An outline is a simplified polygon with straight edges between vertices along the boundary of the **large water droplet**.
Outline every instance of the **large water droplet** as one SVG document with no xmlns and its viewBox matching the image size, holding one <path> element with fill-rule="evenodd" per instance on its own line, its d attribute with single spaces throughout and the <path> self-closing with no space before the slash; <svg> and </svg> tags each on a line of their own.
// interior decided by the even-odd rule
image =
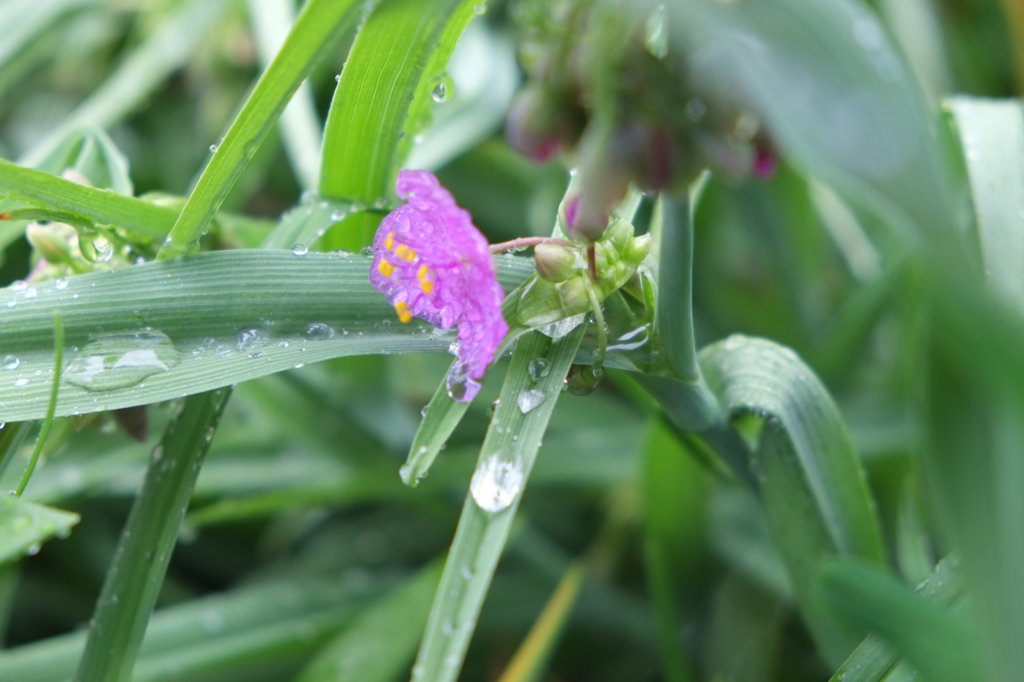
<svg viewBox="0 0 1024 682">
<path fill-rule="evenodd" d="M 490 456 L 480 463 L 474 473 L 471 481 L 470 490 L 475 503 L 485 511 L 493 513 L 499 512 L 509 508 L 516 499 L 522 488 L 523 480 L 523 472 L 515 463 L 503 460 L 496 454 Z"/>
<path fill-rule="evenodd" d="M 167 335 L 158 330 L 147 328 L 142 330 L 95 336 L 86 343 L 64 372 L 64 378 L 67 382 L 91 391 L 107 391 L 136 385 L 148 377 L 168 371 L 180 362 L 180 354 Z"/>
<path fill-rule="evenodd" d="M 3 368 L 9 370 L 13 370 L 17 368 L 20 364 L 20 357 L 13 355 L 6 355 L 3 359 L 2 364 Z"/>
<path fill-rule="evenodd" d="M 528 389 L 520 392 L 517 398 L 517 405 L 520 411 L 525 415 L 543 403 L 546 397 L 542 391 L 535 389 Z"/>
<path fill-rule="evenodd" d="M 304 256 L 308 254 L 309 249 L 305 244 L 297 243 L 292 248 L 292 253 L 297 256 Z"/>
</svg>

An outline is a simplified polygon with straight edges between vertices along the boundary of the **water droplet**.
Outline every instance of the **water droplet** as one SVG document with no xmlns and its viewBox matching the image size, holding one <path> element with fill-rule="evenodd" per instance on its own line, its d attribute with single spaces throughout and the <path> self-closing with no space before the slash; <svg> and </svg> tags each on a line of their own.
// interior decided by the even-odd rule
<svg viewBox="0 0 1024 682">
<path fill-rule="evenodd" d="M 209 147 L 209 151 L 212 153 L 216 153 L 218 149 L 218 145 L 212 143 Z"/>
<path fill-rule="evenodd" d="M 297 256 L 306 256 L 309 250 L 305 244 L 297 243 L 292 248 L 292 253 Z"/>
<path fill-rule="evenodd" d="M 548 376 L 550 369 L 547 360 L 542 357 L 537 357 L 530 361 L 528 368 L 528 372 L 531 378 L 536 381 Z"/>
<path fill-rule="evenodd" d="M 17 368 L 20 364 L 20 357 L 13 355 L 6 355 L 3 359 L 2 364 L 3 368 L 9 370 L 13 370 Z"/>
<path fill-rule="evenodd" d="M 453 94 L 454 86 L 450 74 L 444 73 L 434 87 L 431 93 L 431 97 L 435 102 L 440 103 L 450 100 Z"/>
<path fill-rule="evenodd" d="M 685 107 L 687 115 L 693 120 L 699 120 L 703 118 L 707 111 L 707 106 L 704 100 L 699 97 L 694 96 L 687 100 Z"/>
<path fill-rule="evenodd" d="M 14 386 L 19 388 L 27 385 L 30 383 L 30 379 L 26 378 L 19 378 L 14 381 Z"/>
<path fill-rule="evenodd" d="M 293 363 L 293 368 L 296 369 L 300 369 L 304 367 L 305 363 L 300 361 Z"/>
<path fill-rule="evenodd" d="M 167 335 L 158 330 L 147 328 L 142 330 L 95 336 L 86 343 L 64 372 L 65 381 L 90 391 L 106 391 L 137 385 L 148 377 L 168 371 L 180 362 L 180 354 Z"/>
<path fill-rule="evenodd" d="M 341 78 L 341 74 L 339 73 L 334 76 L 334 79 L 336 83 L 340 83 Z"/>
<path fill-rule="evenodd" d="M 426 416 L 429 411 L 429 407 L 430 407 L 429 403 L 422 407 L 421 412 L 420 410 L 421 417 L 426 417 Z"/>
<path fill-rule="evenodd" d="M 542 391 L 535 389 L 530 389 L 520 392 L 517 398 L 517 404 L 520 411 L 525 415 L 543 403 L 546 397 Z"/>
<path fill-rule="evenodd" d="M 305 338 L 314 341 L 331 339 L 335 334 L 334 329 L 325 323 L 315 322 L 307 325 L 303 333 Z"/>
<path fill-rule="evenodd" d="M 464 566 L 461 570 L 460 574 L 462 578 L 466 580 L 470 580 L 474 577 L 474 573 L 470 567 Z"/>
<path fill-rule="evenodd" d="M 111 260 L 114 250 L 113 244 L 107 239 L 103 237 L 96 237 L 89 242 L 89 249 L 92 259 L 97 262 L 107 262 Z"/>
<path fill-rule="evenodd" d="M 450 398 L 457 401 L 462 401 L 467 399 L 469 395 L 470 385 L 470 381 L 462 364 L 457 362 L 451 368 L 446 377 L 446 391 Z"/>
<path fill-rule="evenodd" d="M 163 454 L 163 445 L 157 445 L 153 450 L 151 454 L 151 459 L 154 461 L 161 461 Z"/>
<path fill-rule="evenodd" d="M 487 9 L 487 2 L 480 2 L 473 6 L 473 11 L 476 16 L 481 16 L 486 13 Z"/>
<path fill-rule="evenodd" d="M 22 280 L 16 280 L 9 286 L 13 291 L 20 292 L 27 288 L 28 285 L 26 281 Z"/>
<path fill-rule="evenodd" d="M 29 286 L 24 290 L 23 295 L 25 299 L 33 299 L 37 297 L 38 293 L 37 288 Z"/>
<path fill-rule="evenodd" d="M 237 340 L 237 347 L 239 351 L 246 353 L 251 357 L 259 357 L 263 355 L 263 349 L 267 344 L 269 340 L 269 334 L 266 330 L 258 328 L 249 328 L 239 333 Z"/>
<path fill-rule="evenodd" d="M 37 543 L 29 546 L 26 550 L 26 555 L 33 556 L 38 554 L 41 548 L 39 544 Z"/>
<path fill-rule="evenodd" d="M 65 278 L 60 278 L 54 281 L 54 288 L 58 290 L 63 290 L 67 288 L 68 284 L 68 280 Z"/>
<path fill-rule="evenodd" d="M 12 309 L 16 307 L 16 303 L 17 302 L 12 299 L 7 302 L 7 307 Z"/>
<path fill-rule="evenodd" d="M 479 464 L 471 480 L 470 490 L 474 500 L 479 507 L 485 511 L 493 513 L 502 511 L 510 507 L 517 497 L 522 487 L 523 481 L 523 472 L 515 463 L 503 460 L 497 453 L 488 457 Z"/>
</svg>

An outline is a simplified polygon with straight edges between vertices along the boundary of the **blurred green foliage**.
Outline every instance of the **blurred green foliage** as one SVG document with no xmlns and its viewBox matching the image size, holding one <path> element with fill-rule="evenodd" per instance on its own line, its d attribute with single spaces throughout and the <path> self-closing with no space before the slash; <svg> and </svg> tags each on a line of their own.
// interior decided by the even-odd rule
<svg viewBox="0 0 1024 682">
<path fill-rule="evenodd" d="M 0 333 L 25 344 L 24 357 L 0 344 L 0 404 L 49 387 L 29 371 L 29 356 L 50 357 L 51 318 L 27 313 L 23 279 L 87 339 L 161 312 L 175 317 L 219 374 L 200 388 L 261 376 L 236 386 L 214 436 L 191 495 L 169 505 L 184 516 L 176 546 L 173 526 L 160 530 L 174 549 L 166 575 L 146 572 L 156 606 L 130 680 L 393 680 L 410 675 L 423 631 L 472 638 L 464 660 L 439 660 L 467 680 L 820 680 L 947 679 L 1010 680 L 1023 666 L 1024 608 L 1015 597 L 1024 565 L 1020 407 L 1024 406 L 1019 253 L 1024 224 L 1024 110 L 1009 98 L 1021 94 L 1024 26 L 1013 1 L 947 0 L 817 0 L 806 22 L 809 1 L 665 2 L 670 64 L 681 69 L 690 50 L 719 55 L 702 79 L 725 83 L 777 143 L 780 167 L 771 179 L 742 181 L 712 174 L 692 201 L 676 192 L 677 227 L 662 225 L 647 198 L 636 215 L 640 229 L 692 229 L 692 303 L 677 300 L 678 316 L 693 325 L 706 383 L 623 371 L 649 356 L 611 353 L 605 378 L 590 396 L 559 395 L 549 425 L 530 426 L 543 443 L 517 514 L 486 528 L 494 579 L 464 577 L 486 596 L 478 623 L 438 621 L 429 611 L 473 609 L 433 589 L 456 528 L 466 495 L 483 438 L 513 442 L 492 417 L 516 413 L 501 389 L 525 380 L 500 361 L 419 487 L 406 488 L 397 473 L 449 362 L 440 354 L 391 354 L 448 345 L 426 329 L 384 327 L 385 302 L 325 256 L 290 274 L 289 300 L 276 306 L 295 346 L 233 348 L 266 365 L 243 376 L 214 357 L 224 339 L 234 343 L 236 315 L 278 334 L 260 306 L 285 288 L 272 276 L 285 255 L 255 256 L 218 299 L 217 277 L 232 278 L 231 266 L 201 273 L 210 284 L 203 306 L 174 308 L 142 274 L 139 310 L 75 306 L 74 287 L 151 257 L 265 66 L 252 20 L 262 0 L 10 0 L 0 4 L 0 155 L 27 166 L 141 198 L 109 200 L 104 214 L 159 227 L 149 234 L 106 224 L 89 208 L 103 190 L 66 197 L 85 216 L 66 264 L 38 261 L 69 217 L 56 182 L 28 198 L 0 174 L 3 209 L 38 213 L 0 222 L 0 280 L 24 327 Z M 417 3 L 397 3 L 409 66 L 366 44 L 346 64 L 356 27 L 340 31 L 308 64 L 307 115 L 284 126 L 341 125 L 389 123 L 388 149 L 431 149 L 434 170 L 493 242 L 551 232 L 566 187 L 571 154 L 537 165 L 509 149 L 499 121 L 510 106 L 515 46 L 532 2 L 489 2 L 434 2 L 431 21 L 417 18 Z M 145 509 L 159 443 L 171 443 L 182 404 L 203 404 L 201 394 L 123 411 L 88 409 L 57 419 L 25 497 L 0 510 L 0 681 L 96 679 L 80 664 L 90 618 L 118 608 L 98 600 L 131 509 Z M 336 132 L 319 169 L 331 192 L 307 186 L 293 145 L 310 143 L 275 127 L 242 167 L 201 239 L 201 250 L 356 247 L 392 200 L 388 183 L 402 159 L 379 159 L 380 141 Z M 32 446 L 36 423 L 0 423 L 0 484 L 14 489 Z M 887 175 L 871 164 L 889 148 L 908 140 L 920 145 L 901 172 Z M 840 127 L 823 95 L 854 95 L 868 116 Z M 395 99 L 337 88 L 390 70 Z M 327 319 L 333 339 L 308 365 L 297 349 Z M 352 298 L 338 303 L 337 319 L 354 321 L 351 340 L 322 306 L 335 289 Z M 877 56 L 897 55 L 899 79 L 889 81 L 867 68 Z M 623 293 L 606 304 L 630 320 L 642 304 Z M 688 259 L 659 254 L 671 276 L 691 277 Z M 696 406 L 715 407 L 708 421 L 686 430 Z M 56 283 L 92 268 L 91 279 L 73 279 L 66 298 Z M 523 281 L 528 263 L 503 269 L 510 282 Z M 799 102 L 798 76 L 819 84 Z M 301 9 L 289 0 L 272 0 L 286 16 Z M 578 360 L 593 361 L 592 330 Z M 160 561 L 128 558 L 143 572 Z"/>
</svg>

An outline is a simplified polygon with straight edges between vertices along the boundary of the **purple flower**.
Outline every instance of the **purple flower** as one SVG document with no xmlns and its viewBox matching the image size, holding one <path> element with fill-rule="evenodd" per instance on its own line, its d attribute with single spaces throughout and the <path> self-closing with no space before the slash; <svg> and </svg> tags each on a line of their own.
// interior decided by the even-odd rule
<svg viewBox="0 0 1024 682">
<path fill-rule="evenodd" d="M 430 172 L 405 170 L 398 173 L 397 194 L 408 202 L 386 215 L 377 231 L 372 247 L 374 257 L 370 275 L 371 284 L 386 296 L 403 324 L 417 316 L 445 330 L 458 324 L 457 363 L 448 377 L 449 391 L 458 401 L 469 401 L 480 389 L 479 381 L 509 329 L 500 311 L 504 293 L 497 280 L 487 240 L 472 223 L 470 213 L 458 207 L 450 194 Z"/>
</svg>

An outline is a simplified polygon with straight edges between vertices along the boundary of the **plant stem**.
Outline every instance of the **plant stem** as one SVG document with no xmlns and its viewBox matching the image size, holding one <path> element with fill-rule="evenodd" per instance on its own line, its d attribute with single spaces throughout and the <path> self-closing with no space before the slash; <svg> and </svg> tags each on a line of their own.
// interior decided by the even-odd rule
<svg viewBox="0 0 1024 682">
<path fill-rule="evenodd" d="M 60 312 L 55 312 L 53 316 L 54 334 L 54 359 L 53 380 L 46 414 L 27 467 L 23 474 L 16 491 L 16 496 L 21 496 L 25 489 L 33 473 L 46 441 L 53 425 L 58 395 L 63 362 L 64 328 Z"/>
<path fill-rule="evenodd" d="M 574 247 L 578 245 L 569 241 L 551 237 L 536 236 L 534 237 L 523 237 L 497 243 L 490 245 L 490 253 L 497 254 L 512 250 L 521 249 L 542 244 L 549 244 L 570 247 Z"/>
</svg>

